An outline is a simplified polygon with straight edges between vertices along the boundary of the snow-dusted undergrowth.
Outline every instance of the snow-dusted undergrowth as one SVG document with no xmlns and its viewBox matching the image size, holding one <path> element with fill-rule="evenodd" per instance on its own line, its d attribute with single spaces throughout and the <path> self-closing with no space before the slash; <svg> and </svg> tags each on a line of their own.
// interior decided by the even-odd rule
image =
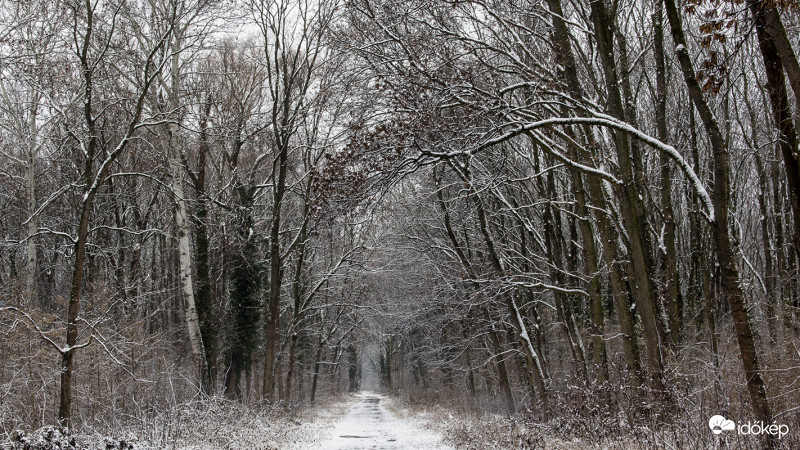
<svg viewBox="0 0 800 450">
<path fill-rule="evenodd" d="M 168 410 L 132 417 L 108 419 L 85 425 L 75 432 L 68 435 L 56 427 L 44 427 L 38 430 L 16 431 L 0 443 L 0 449 L 52 450 L 59 449 L 229 449 L 284 449 L 307 439 L 309 420 L 316 420 L 330 410 L 331 406 L 319 406 L 312 410 L 307 408 L 288 412 L 280 408 L 264 408 L 227 400 L 218 396 L 176 406 Z"/>
</svg>

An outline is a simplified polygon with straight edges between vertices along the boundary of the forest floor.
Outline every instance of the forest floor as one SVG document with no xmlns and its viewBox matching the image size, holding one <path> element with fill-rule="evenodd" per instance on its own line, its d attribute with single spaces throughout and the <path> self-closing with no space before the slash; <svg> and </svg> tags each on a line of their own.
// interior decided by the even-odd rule
<svg viewBox="0 0 800 450">
<path fill-rule="evenodd" d="M 432 396 L 398 399 L 378 393 L 364 391 L 357 394 L 319 399 L 316 405 L 290 410 L 252 406 L 217 397 L 175 406 L 148 417 L 114 424 L 104 421 L 86 425 L 75 435 L 62 435 L 59 429 L 49 426 L 33 431 L 15 431 L 6 436 L 0 435 L 0 450 L 105 449 L 145 450 L 166 449 L 216 450 L 223 449 L 303 450 L 372 449 L 468 450 L 499 449 L 537 449 L 560 450 L 577 449 L 632 450 L 658 448 L 756 449 L 759 441 L 732 435 L 724 440 L 711 434 L 705 425 L 682 427 L 651 424 L 626 425 L 612 417 L 596 420 L 558 418 L 543 423 L 523 414 L 511 416 L 442 405 Z M 787 439 L 780 448 L 797 448 L 796 441 Z"/>
<path fill-rule="evenodd" d="M 275 450 L 400 449 L 440 450 L 526 449 L 570 450 L 577 449 L 631 450 L 658 448 L 754 449 L 758 447 L 758 439 L 732 435 L 723 439 L 710 433 L 705 423 L 683 425 L 656 423 L 627 424 L 623 417 L 573 417 L 563 414 L 546 422 L 539 421 L 527 414 L 509 415 L 466 407 L 446 406 L 434 393 L 396 398 L 379 393 L 363 391 L 353 395 L 318 398 L 316 404 L 287 410 L 280 407 L 268 408 L 213 397 L 159 410 L 157 414 L 130 417 L 123 421 L 114 421 L 112 417 L 86 423 L 75 435 L 64 435 L 52 426 L 0 435 L 0 450 L 105 449 L 189 449 L 193 450 L 248 449 Z M 786 439 L 781 448 L 798 448 L 797 441 Z"/>
<path fill-rule="evenodd" d="M 453 448 L 443 442 L 444 436 L 434 428 L 434 424 L 425 415 L 415 414 L 405 409 L 398 408 L 394 400 L 386 396 L 370 392 L 359 392 L 346 401 L 319 412 L 316 418 L 306 425 L 306 438 L 293 443 L 290 448 L 298 449 L 322 449 L 326 450 L 347 449 L 448 449 Z"/>
</svg>

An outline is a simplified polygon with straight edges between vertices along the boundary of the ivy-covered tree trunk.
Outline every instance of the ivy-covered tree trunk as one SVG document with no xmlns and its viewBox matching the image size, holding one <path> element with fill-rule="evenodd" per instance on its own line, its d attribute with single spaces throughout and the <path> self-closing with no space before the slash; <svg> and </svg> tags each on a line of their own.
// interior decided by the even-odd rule
<svg viewBox="0 0 800 450">
<path fill-rule="evenodd" d="M 261 306 L 259 295 L 261 273 L 254 233 L 252 212 L 256 188 L 252 186 L 239 184 L 235 189 L 239 202 L 236 213 L 237 221 L 236 228 L 238 232 L 230 260 L 231 267 L 230 294 L 230 308 L 233 326 L 230 347 L 230 363 L 225 383 L 225 395 L 229 398 L 241 398 L 240 380 L 242 372 L 250 369 L 252 362 L 252 354 L 256 348 Z"/>
<path fill-rule="evenodd" d="M 206 368 L 203 378 L 206 392 L 213 393 L 215 380 L 216 380 L 218 347 L 217 342 L 217 326 L 215 319 L 209 263 L 210 259 L 209 251 L 207 195 L 205 189 L 206 156 L 208 144 L 205 131 L 206 125 L 205 120 L 201 125 L 201 140 L 198 160 L 199 170 L 193 181 L 196 193 L 196 209 L 193 219 L 194 227 L 196 271 L 197 275 L 195 300 L 202 339 L 205 352 Z"/>
</svg>

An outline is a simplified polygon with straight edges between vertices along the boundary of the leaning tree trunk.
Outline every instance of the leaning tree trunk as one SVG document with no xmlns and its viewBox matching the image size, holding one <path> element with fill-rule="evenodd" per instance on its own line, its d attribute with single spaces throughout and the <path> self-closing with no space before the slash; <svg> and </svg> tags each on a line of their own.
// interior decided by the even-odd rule
<svg viewBox="0 0 800 450">
<path fill-rule="evenodd" d="M 549 405 L 541 359 L 534 349 L 527 329 L 513 295 L 506 292 L 503 296 L 511 318 L 511 322 L 529 365 L 528 370 L 536 389 L 543 412 L 549 410 Z M 489 231 L 487 218 L 483 205 L 474 188 L 469 181 L 467 172 L 463 181 L 467 183 L 477 211 L 479 225 L 479 229 L 487 247 L 487 252 L 493 268 L 498 277 L 505 277 L 505 270 L 496 249 L 494 242 Z"/>
<path fill-rule="evenodd" d="M 591 276 L 589 288 L 592 315 L 593 355 L 596 364 L 600 364 L 601 381 L 608 377 L 605 365 L 605 346 L 602 338 L 603 328 L 603 308 L 599 293 L 599 278 L 595 276 L 598 266 L 593 234 L 588 220 L 589 216 L 587 205 L 591 202 L 596 206 L 595 211 L 602 244 L 602 258 L 610 268 L 609 278 L 622 333 L 623 348 L 627 368 L 632 377 L 635 386 L 639 387 L 643 384 L 638 347 L 635 340 L 635 327 L 629 304 L 627 291 L 624 286 L 622 270 L 616 262 L 616 237 L 610 222 L 606 214 L 601 184 L 595 176 L 588 175 L 585 185 L 581 174 L 575 170 L 570 171 L 577 211 L 580 217 L 587 218 L 579 223 L 583 245 L 587 275 Z M 557 58 L 561 68 L 560 75 L 564 78 L 569 93 L 576 99 L 582 99 L 584 95 L 577 76 L 578 72 L 571 46 L 571 38 L 564 20 L 564 15 L 560 0 L 548 0 L 548 7 L 553 14 L 553 40 Z M 568 148 L 570 158 L 580 163 L 585 163 L 582 150 L 571 145 Z M 584 132 L 589 148 L 593 149 L 598 147 L 594 141 L 592 131 L 586 127 Z"/>
<path fill-rule="evenodd" d="M 781 152 L 784 161 L 789 199 L 793 215 L 793 226 L 792 243 L 796 258 L 800 258 L 800 160 L 798 156 L 797 136 L 788 129 L 800 129 L 800 63 L 795 54 L 775 3 L 750 1 L 750 10 L 754 17 L 758 38 L 767 75 L 767 86 L 777 127 L 784 139 L 780 141 Z M 790 85 L 795 95 L 795 107 L 794 126 L 792 126 L 791 112 L 788 105 L 784 78 L 781 65 L 785 71 Z M 794 141 L 790 140 L 794 134 Z"/>
<path fill-rule="evenodd" d="M 772 416 L 766 392 L 766 388 L 758 358 L 752 329 L 743 293 L 739 285 L 740 279 L 735 259 L 728 221 L 728 204 L 730 196 L 729 173 L 729 157 L 728 150 L 715 118 L 704 97 L 689 54 L 677 7 L 674 0 L 664 0 L 665 7 L 682 72 L 691 99 L 702 121 L 711 144 L 714 181 L 714 186 L 712 198 L 714 216 L 711 225 L 712 236 L 721 273 L 722 292 L 730 306 L 752 408 L 755 419 L 767 424 L 772 423 Z"/>
<path fill-rule="evenodd" d="M 631 260 L 632 278 L 629 283 L 634 293 L 636 307 L 641 316 L 650 372 L 650 385 L 660 399 L 668 397 L 663 378 L 662 342 L 659 330 L 655 298 L 651 277 L 652 270 L 646 236 L 648 231 L 642 203 L 636 188 L 637 182 L 633 173 L 635 158 L 631 159 L 629 138 L 624 133 L 616 131 L 613 136 L 622 184 L 617 189 L 622 220 L 629 238 L 629 255 Z M 613 18 L 609 17 L 603 0 L 593 0 L 591 4 L 592 16 L 600 59 L 602 63 L 607 93 L 607 104 L 610 115 L 621 121 L 625 120 L 614 55 L 613 28 Z"/>
</svg>

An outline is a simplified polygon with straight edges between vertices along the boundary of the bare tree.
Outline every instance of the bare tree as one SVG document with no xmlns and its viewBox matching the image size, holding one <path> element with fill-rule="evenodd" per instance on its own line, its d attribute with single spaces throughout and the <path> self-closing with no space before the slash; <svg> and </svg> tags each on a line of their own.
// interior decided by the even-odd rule
<svg viewBox="0 0 800 450">
<path fill-rule="evenodd" d="M 76 151 L 77 163 L 83 165 L 78 182 L 82 193 L 79 219 L 75 236 L 70 238 L 74 244 L 74 264 L 66 318 L 67 328 L 65 346 L 56 346 L 62 359 L 59 421 L 68 427 L 72 416 L 72 389 L 75 352 L 92 341 L 78 342 L 78 327 L 84 267 L 94 200 L 106 181 L 113 175 L 113 164 L 129 144 L 137 131 L 153 122 L 143 115 L 146 96 L 167 60 L 161 51 L 172 30 L 170 25 L 162 34 L 154 36 L 143 42 L 143 47 L 130 49 L 144 58 L 140 61 L 130 61 L 141 64 L 143 71 L 134 79 L 124 103 L 125 111 L 114 111 L 105 104 L 110 100 L 103 97 L 100 84 L 115 72 L 127 70 L 110 56 L 126 40 L 117 31 L 123 21 L 134 27 L 138 18 L 124 15 L 119 5 L 87 2 L 69 2 L 66 6 L 71 23 L 70 30 L 74 38 L 72 51 L 75 59 L 76 89 L 80 89 L 80 118 L 63 117 L 66 127 L 65 132 Z M 99 125 L 104 120 L 119 121 L 118 133 L 113 136 L 100 132 Z M 169 15 L 158 18 L 171 24 L 173 17 Z M 123 117 L 105 117 L 116 112 Z M 144 7 L 143 12 L 157 13 Z"/>
</svg>

